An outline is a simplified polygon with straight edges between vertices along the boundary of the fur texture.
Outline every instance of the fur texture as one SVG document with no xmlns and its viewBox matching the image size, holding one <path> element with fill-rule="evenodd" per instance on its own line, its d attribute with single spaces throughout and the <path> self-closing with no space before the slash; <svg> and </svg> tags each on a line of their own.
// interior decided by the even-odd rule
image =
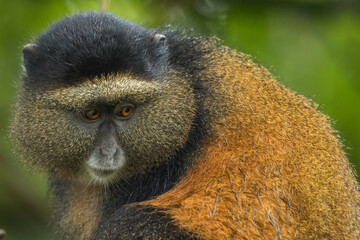
<svg viewBox="0 0 360 240">
<path fill-rule="evenodd" d="M 170 29 L 151 31 L 106 13 L 86 12 L 62 20 L 54 24 L 31 45 L 24 48 L 24 63 L 26 72 L 21 83 L 12 126 L 12 137 L 21 155 L 35 168 L 47 170 L 58 207 L 59 223 L 66 237 L 73 239 L 354 239 L 360 238 L 360 201 L 359 188 L 336 132 L 331 128 L 328 118 L 318 111 L 315 104 L 281 85 L 263 68 L 255 64 L 246 55 L 220 45 L 219 40 L 193 36 Z M 137 107 L 135 115 L 116 130 L 127 159 L 127 164 L 114 181 L 106 185 L 91 183 L 81 165 L 90 156 L 98 132 L 78 126 L 72 113 L 96 105 L 111 107 L 123 100 L 135 103 Z"/>
</svg>

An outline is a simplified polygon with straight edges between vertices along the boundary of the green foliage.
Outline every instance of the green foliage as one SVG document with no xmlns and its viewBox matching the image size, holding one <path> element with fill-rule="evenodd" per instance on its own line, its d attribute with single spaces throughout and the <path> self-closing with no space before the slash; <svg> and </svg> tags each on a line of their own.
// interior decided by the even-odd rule
<svg viewBox="0 0 360 240">
<path fill-rule="evenodd" d="M 350 160 L 360 172 L 360 67 L 360 5 L 350 1 L 266 1 L 262 2 L 244 1 L 239 2 L 231 1 L 199 0 L 195 1 L 125 0 L 110 1 L 110 2 L 109 10 L 119 16 L 152 27 L 170 24 L 179 25 L 186 28 L 193 27 L 200 33 L 211 35 L 217 35 L 223 39 L 225 44 L 255 56 L 255 61 L 272 68 L 273 73 L 287 86 L 319 103 L 322 110 L 333 118 L 335 127 L 344 140 Z M 12 154 L 7 134 L 11 111 L 11 105 L 14 101 L 15 91 L 14 83 L 18 80 L 21 73 L 21 50 L 23 45 L 29 42 L 52 22 L 66 15 L 87 10 L 98 10 L 100 6 L 99 0 L 65 0 L 61 1 L 49 0 L 16 0 L 12 1 L 0 0 L 0 69 L 1 77 L 0 100 L 0 144 L 0 228 L 6 229 L 8 233 L 7 240 L 18 239 L 53 239 L 49 225 L 51 208 L 46 191 L 47 185 L 44 177 L 27 173 L 18 159 Z"/>
</svg>

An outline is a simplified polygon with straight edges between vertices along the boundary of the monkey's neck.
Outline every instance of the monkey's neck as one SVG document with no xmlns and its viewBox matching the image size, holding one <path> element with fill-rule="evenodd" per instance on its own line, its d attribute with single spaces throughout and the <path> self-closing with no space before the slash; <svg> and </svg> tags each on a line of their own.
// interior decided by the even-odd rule
<svg viewBox="0 0 360 240">
<path fill-rule="evenodd" d="M 57 207 L 56 211 L 59 218 L 59 226 L 62 232 L 64 232 L 66 237 L 73 239 L 89 239 L 93 233 L 95 231 L 99 221 L 103 214 L 102 207 L 106 196 L 100 187 L 92 186 L 87 186 L 83 184 L 76 184 L 63 181 L 57 181 L 52 183 L 52 189 L 54 194 Z"/>
<path fill-rule="evenodd" d="M 84 240 L 92 238 L 98 227 L 101 222 L 112 217 L 110 216 L 121 208 L 125 204 L 144 201 L 161 194 L 173 186 L 172 182 L 168 180 L 168 184 L 154 184 L 152 185 L 146 184 L 145 176 L 137 176 L 137 179 L 133 181 L 130 180 L 115 184 L 106 188 L 102 186 L 90 186 L 83 184 L 67 181 L 63 181 L 57 180 L 52 182 L 52 191 L 55 197 L 56 205 L 56 209 L 60 231 L 65 234 L 64 238 Z M 147 181 L 154 183 L 153 180 L 161 181 L 155 178 Z M 155 186 L 158 186 L 158 189 L 151 189 Z"/>
<path fill-rule="evenodd" d="M 99 224 L 102 220 L 107 219 L 116 211 L 126 204 L 148 200 L 154 197 L 162 194 L 172 188 L 186 172 L 187 161 L 190 159 L 191 152 L 185 154 L 181 153 L 165 164 L 152 169 L 144 174 L 116 183 L 105 188 L 104 186 L 93 186 L 66 180 L 52 179 L 52 193 L 54 194 L 57 208 L 57 214 L 59 218 L 60 228 L 65 233 L 66 237 L 73 239 L 90 239 Z M 180 161 L 182 163 L 179 167 Z"/>
</svg>

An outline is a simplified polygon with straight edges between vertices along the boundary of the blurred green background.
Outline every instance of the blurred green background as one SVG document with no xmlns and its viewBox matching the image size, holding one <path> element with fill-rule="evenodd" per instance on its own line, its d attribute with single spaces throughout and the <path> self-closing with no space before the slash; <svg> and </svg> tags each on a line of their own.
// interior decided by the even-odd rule
<svg viewBox="0 0 360 240">
<path fill-rule="evenodd" d="M 359 173 L 360 169 L 360 3 L 353 1 L 300 0 L 266 1 L 245 1 L 185 0 L 181 1 L 137 0 L 111 0 L 108 10 L 123 18 L 152 27 L 171 24 L 193 29 L 197 32 L 209 35 L 217 35 L 224 40 L 225 44 L 252 55 L 257 62 L 269 67 L 275 76 L 287 86 L 319 103 L 322 110 L 335 120 L 333 124 L 344 140 L 349 158 Z M 29 173 L 23 169 L 21 161 L 12 154 L 7 134 L 15 93 L 14 82 L 19 78 L 21 71 L 21 50 L 23 45 L 29 42 L 52 22 L 64 16 L 86 10 L 100 10 L 99 0 L 14 0 L 10 1 L 0 0 L 0 116 L 0 191 L 0 228 L 4 228 L 8 233 L 6 240 L 25 239 L 55 239 L 50 227 L 51 204 L 48 199 L 46 179 L 42 175 Z"/>
</svg>

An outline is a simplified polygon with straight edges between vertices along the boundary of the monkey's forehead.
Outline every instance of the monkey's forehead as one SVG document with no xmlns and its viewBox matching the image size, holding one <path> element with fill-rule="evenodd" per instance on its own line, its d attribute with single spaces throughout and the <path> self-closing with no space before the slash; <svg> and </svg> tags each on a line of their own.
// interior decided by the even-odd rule
<svg viewBox="0 0 360 240">
<path fill-rule="evenodd" d="M 103 75 L 120 73 L 132 71 L 134 75 L 138 75 L 147 76 L 153 78 L 153 74 L 157 72 L 158 65 L 162 65 L 167 57 L 166 52 L 161 44 L 155 41 L 151 37 L 151 31 L 141 26 L 121 19 L 109 13 L 89 12 L 85 12 L 76 15 L 64 18 L 59 21 L 54 23 L 36 39 L 34 43 L 36 49 L 31 52 L 24 53 L 24 62 L 27 77 L 25 80 L 30 84 L 46 86 L 62 83 L 69 85 L 78 83 L 89 78 L 96 77 Z"/>
<path fill-rule="evenodd" d="M 66 87 L 60 87 L 53 90 L 49 90 L 38 96 L 38 100 L 57 107 L 70 108 L 68 109 L 85 108 L 91 106 L 95 106 L 99 104 L 115 105 L 121 100 L 134 102 L 135 103 L 142 103 L 154 98 L 162 94 L 164 86 L 154 82 L 145 81 L 140 79 L 134 79 L 133 77 L 124 75 L 114 75 L 109 77 L 101 77 L 82 82 L 74 86 Z"/>
</svg>

